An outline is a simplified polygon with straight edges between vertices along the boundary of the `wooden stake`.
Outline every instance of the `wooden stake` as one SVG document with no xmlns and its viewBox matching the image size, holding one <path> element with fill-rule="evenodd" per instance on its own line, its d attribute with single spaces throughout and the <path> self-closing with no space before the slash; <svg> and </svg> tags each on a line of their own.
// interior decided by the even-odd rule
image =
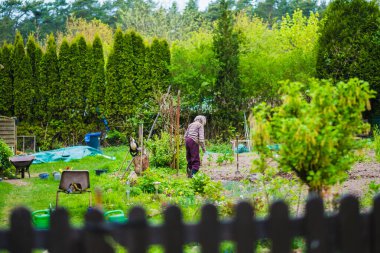
<svg viewBox="0 0 380 253">
<path fill-rule="evenodd" d="M 177 100 L 177 105 L 176 122 L 176 161 L 177 177 L 179 174 L 179 155 L 180 151 L 179 146 L 180 139 L 179 137 L 180 119 L 180 90 L 178 91 Z"/>
</svg>

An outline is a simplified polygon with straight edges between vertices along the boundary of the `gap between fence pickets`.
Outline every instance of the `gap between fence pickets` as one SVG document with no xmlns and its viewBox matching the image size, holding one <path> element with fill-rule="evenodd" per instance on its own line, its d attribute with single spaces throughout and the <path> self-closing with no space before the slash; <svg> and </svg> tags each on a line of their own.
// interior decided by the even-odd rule
<svg viewBox="0 0 380 253">
<path fill-rule="evenodd" d="M 380 243 L 378 239 L 380 235 L 380 197 L 375 198 L 373 208 L 367 213 L 360 214 L 358 200 L 352 196 L 347 196 L 341 200 L 339 210 L 336 214 L 328 216 L 324 213 L 323 203 L 320 198 L 314 198 L 306 202 L 304 217 L 290 218 L 288 206 L 280 201 L 270 206 L 269 216 L 264 219 L 255 218 L 252 206 L 244 201 L 236 206 L 236 215 L 231 219 L 219 220 L 217 209 L 214 205 L 207 204 L 202 207 L 201 220 L 196 224 L 184 224 L 179 207 L 172 206 L 164 211 L 164 223 L 160 225 L 150 225 L 147 220 L 145 210 L 139 207 L 135 207 L 130 211 L 128 224 L 113 224 L 104 222 L 103 214 L 99 211 L 94 209 L 86 214 L 84 227 L 74 228 L 70 226 L 67 210 L 59 209 L 51 216 L 51 230 L 35 230 L 32 226 L 30 212 L 24 208 L 15 209 L 11 215 L 11 226 L 9 230 L 0 230 L 0 250 L 7 250 L 18 253 L 31 252 L 31 249 L 51 249 L 50 252 L 84 252 L 79 249 L 89 252 L 114 252 L 105 235 L 114 237 L 113 239 L 131 252 L 145 252 L 151 244 L 161 244 L 169 253 L 181 252 L 184 244 L 195 242 L 200 244 L 203 252 L 219 252 L 219 244 L 223 241 L 235 241 L 237 252 L 253 252 L 257 240 L 268 238 L 272 241 L 272 252 L 291 252 L 292 239 L 299 236 L 305 238 L 307 252 L 333 252 L 338 250 L 342 252 L 380 252 Z"/>
</svg>

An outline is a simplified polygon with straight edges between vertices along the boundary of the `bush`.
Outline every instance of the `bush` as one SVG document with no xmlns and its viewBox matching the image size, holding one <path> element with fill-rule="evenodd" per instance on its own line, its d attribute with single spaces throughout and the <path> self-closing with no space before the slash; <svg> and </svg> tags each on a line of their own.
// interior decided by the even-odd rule
<svg viewBox="0 0 380 253">
<path fill-rule="evenodd" d="M 259 152 L 260 157 L 257 161 L 261 163 L 260 169 L 265 169 L 265 163 L 267 158 L 271 157 L 277 160 L 280 168 L 293 171 L 303 182 L 308 185 L 310 190 L 321 193 L 323 188 L 342 181 L 347 177 L 347 173 L 354 161 L 350 155 L 355 146 L 354 136 L 362 132 L 364 125 L 362 118 L 362 113 L 366 108 L 370 109 L 369 99 L 374 97 L 374 92 L 370 90 L 368 83 L 355 79 L 350 79 L 347 83 L 343 82 L 333 84 L 328 81 L 311 80 L 308 85 L 297 83 L 284 83 L 282 89 L 282 105 L 276 108 L 271 108 L 264 104 L 256 108 L 253 133 L 253 141 L 255 150 Z M 277 156 L 273 155 L 267 146 L 274 143 L 282 144 Z"/>
<path fill-rule="evenodd" d="M 170 136 L 167 132 L 162 132 L 160 136 L 156 136 L 151 140 L 146 143 L 147 148 L 150 150 L 151 155 L 149 158 L 152 163 L 156 167 L 171 167 L 175 158 L 175 149 L 174 140 L 170 140 Z M 179 161 L 179 168 L 186 168 L 186 152 L 184 148 L 180 148 Z"/>
<path fill-rule="evenodd" d="M 12 167 L 12 165 L 9 160 L 9 156 L 10 158 L 13 154 L 11 150 L 7 144 L 0 138 L 0 175 L 4 176 L 4 175 L 9 173 L 9 171 Z"/>
<path fill-rule="evenodd" d="M 126 136 L 122 133 L 116 130 L 111 130 L 113 131 L 109 131 L 107 134 L 106 140 L 109 145 L 114 146 L 118 146 L 128 144 L 128 141 Z"/>
</svg>

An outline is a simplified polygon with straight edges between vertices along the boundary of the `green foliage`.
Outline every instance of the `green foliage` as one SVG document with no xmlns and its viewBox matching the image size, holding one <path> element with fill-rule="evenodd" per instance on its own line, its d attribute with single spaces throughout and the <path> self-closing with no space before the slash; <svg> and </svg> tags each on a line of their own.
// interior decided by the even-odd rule
<svg viewBox="0 0 380 253">
<path fill-rule="evenodd" d="M 172 63 L 170 68 L 174 84 L 181 90 L 181 107 L 186 108 L 183 113 L 187 114 L 191 113 L 191 117 L 199 111 L 204 112 L 208 112 L 211 110 L 209 103 L 213 96 L 213 87 L 216 79 L 218 68 L 218 62 L 212 47 L 212 33 L 203 30 L 196 33 L 192 33 L 188 39 L 183 41 L 176 41 L 172 44 L 171 51 Z"/>
<path fill-rule="evenodd" d="M 206 174 L 202 172 L 197 172 L 193 177 L 191 181 L 191 186 L 195 193 L 204 194 L 205 192 L 205 188 L 211 181 L 210 177 L 206 175 Z"/>
<path fill-rule="evenodd" d="M 155 135 L 153 139 L 146 143 L 147 148 L 151 151 L 150 161 L 151 161 L 154 166 L 159 167 L 170 167 L 172 164 L 174 157 L 174 152 L 173 147 L 174 149 L 173 141 L 175 140 L 172 140 L 169 133 L 165 132 L 161 132 L 161 135 Z"/>
<path fill-rule="evenodd" d="M 13 46 L 9 44 L 4 43 L 0 51 L 0 65 L 1 63 L 0 70 L 0 114 L 4 116 L 8 116 L 9 117 L 14 116 L 14 105 L 13 82 L 13 74 L 11 61 L 12 57 Z"/>
<path fill-rule="evenodd" d="M 87 97 L 86 110 L 89 114 L 90 121 L 100 122 L 98 112 L 103 113 L 105 109 L 105 92 L 106 88 L 105 77 L 105 63 L 103 51 L 103 47 L 102 42 L 99 36 L 96 36 L 93 42 L 91 51 L 92 71 L 92 75 L 91 84 L 87 92 Z"/>
<path fill-rule="evenodd" d="M 36 112 L 38 119 L 46 124 L 52 119 L 60 119 L 60 113 L 63 109 L 58 102 L 61 98 L 61 90 L 60 81 L 59 68 L 56 45 L 53 35 L 48 37 L 46 53 L 42 57 L 41 63 L 40 82 L 40 87 L 37 99 L 36 107 L 37 111 Z"/>
<path fill-rule="evenodd" d="M 279 101 L 278 90 L 280 88 L 279 81 L 285 80 L 305 82 L 311 77 L 315 77 L 316 48 L 318 37 L 319 16 L 311 13 L 308 19 L 302 11 L 295 11 L 292 16 L 287 15 L 278 20 L 272 28 L 268 28 L 267 24 L 260 19 L 256 18 L 251 19 L 244 15 L 238 15 L 236 23 L 236 29 L 240 31 L 240 52 L 239 56 L 240 60 L 239 70 L 242 83 L 242 89 L 246 92 L 248 97 L 255 97 L 258 103 L 262 101 L 275 104 Z"/>
<path fill-rule="evenodd" d="M 116 130 L 112 130 L 108 132 L 106 138 L 107 143 L 112 146 L 117 146 L 127 144 L 128 142 L 126 135 Z"/>
<path fill-rule="evenodd" d="M 213 106 L 215 111 L 213 117 L 219 122 L 216 126 L 223 140 L 230 138 L 227 131 L 228 127 L 238 122 L 239 113 L 239 109 L 241 109 L 245 94 L 242 93 L 238 67 L 239 65 L 239 48 L 238 33 L 234 29 L 234 22 L 229 2 L 226 0 L 222 0 L 219 2 L 220 6 L 220 17 L 213 35 L 213 48 L 217 59 L 219 63 L 219 68 L 214 88 L 213 87 L 214 97 L 214 102 Z"/>
<path fill-rule="evenodd" d="M 373 200 L 375 197 L 375 196 L 379 194 L 380 190 L 380 184 L 375 181 L 371 181 L 368 185 L 368 187 L 366 191 L 362 197 L 360 202 L 361 206 L 366 208 L 371 206 L 373 204 Z"/>
<path fill-rule="evenodd" d="M 151 44 L 146 56 L 147 66 L 149 71 L 148 76 L 151 87 L 154 93 L 160 92 L 162 93 L 166 91 L 168 86 L 169 86 L 170 76 L 169 68 L 170 64 L 170 50 L 167 41 L 163 40 L 154 39 Z"/>
<path fill-rule="evenodd" d="M 15 116 L 22 120 L 27 120 L 32 117 L 31 113 L 31 109 L 33 106 L 34 89 L 32 87 L 32 68 L 29 57 L 26 54 L 23 39 L 20 33 L 17 33 L 15 39 L 13 55 L 12 59 L 13 63 L 13 77 L 14 97 L 18 99 L 14 99 L 14 112 Z"/>
<path fill-rule="evenodd" d="M 380 24 L 379 20 L 380 16 L 380 10 L 377 1 L 355 0 L 336 0 L 330 3 L 324 15 L 325 19 L 321 27 L 320 32 L 317 65 L 317 74 L 319 78 L 331 78 L 338 81 L 356 77 L 370 83 L 372 89 L 380 92 L 379 80 L 380 82 L 380 70 L 379 57 L 380 53 L 379 32 Z"/>
<path fill-rule="evenodd" d="M 373 138 L 374 138 L 373 142 L 373 146 L 375 151 L 376 158 L 379 162 L 380 160 L 380 131 L 378 127 L 375 127 L 373 131 Z"/>
<path fill-rule="evenodd" d="M 13 167 L 9 160 L 9 156 L 10 158 L 13 154 L 8 145 L 0 138 L 0 175 L 5 175 L 3 174 L 12 167 Z"/>
<path fill-rule="evenodd" d="M 374 92 L 370 90 L 368 83 L 356 79 L 352 79 L 347 82 L 340 82 L 334 85 L 328 81 L 311 80 L 308 84 L 284 82 L 281 90 L 282 98 L 282 105 L 272 109 L 265 105 L 255 108 L 254 113 L 255 117 L 253 125 L 253 141 L 255 150 L 259 152 L 260 158 L 257 162 L 261 171 L 266 168 L 265 159 L 272 156 L 279 164 L 281 169 L 294 171 L 301 181 L 309 186 L 311 191 L 321 192 L 323 188 L 344 180 L 347 176 L 346 172 L 354 162 L 349 154 L 355 146 L 354 136 L 362 131 L 364 124 L 361 114 L 365 109 L 369 109 L 369 99 L 374 96 Z M 281 144 L 278 157 L 274 156 L 267 146 L 273 143 Z"/>
</svg>

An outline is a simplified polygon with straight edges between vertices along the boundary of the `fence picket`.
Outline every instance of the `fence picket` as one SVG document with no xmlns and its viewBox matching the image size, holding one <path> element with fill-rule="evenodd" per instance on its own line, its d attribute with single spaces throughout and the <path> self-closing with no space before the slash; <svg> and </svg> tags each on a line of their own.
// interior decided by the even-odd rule
<svg viewBox="0 0 380 253">
<path fill-rule="evenodd" d="M 68 213 L 65 209 L 61 208 L 57 208 L 51 215 L 50 220 L 50 229 L 48 233 L 48 238 L 47 247 L 49 252 L 54 253 L 59 253 L 72 252 L 79 253 L 78 249 L 78 245 L 75 245 L 76 239 L 79 239 L 74 237 L 74 231 L 70 228 Z"/>
<path fill-rule="evenodd" d="M 351 196 L 347 196 L 342 199 L 340 205 L 338 218 L 339 222 L 339 229 L 338 230 L 340 234 L 338 238 L 339 238 L 339 244 L 341 248 L 341 252 L 346 253 L 356 253 L 361 252 L 362 245 L 361 244 L 361 225 L 359 211 L 359 206 L 358 201 L 355 197 Z"/>
<path fill-rule="evenodd" d="M 327 226 L 326 221 L 324 218 L 324 211 L 323 202 L 321 198 L 317 197 L 313 197 L 307 201 L 306 208 L 306 212 L 304 221 L 306 237 L 306 248 L 308 253 L 327 253 Z"/>
<path fill-rule="evenodd" d="M 272 241 L 272 248 L 271 253 L 291 253 L 291 244 L 292 236 L 290 232 L 290 226 L 291 224 L 289 218 L 289 213 L 287 205 L 283 201 L 278 201 L 271 205 L 270 210 L 270 215 L 268 223 L 268 227 L 269 237 Z"/>
<path fill-rule="evenodd" d="M 250 253 L 254 252 L 256 239 L 257 238 L 255 229 L 254 218 L 253 208 L 250 204 L 246 202 L 242 202 L 237 205 L 236 210 L 236 215 L 234 220 L 233 233 L 235 237 L 237 253 Z"/>
<path fill-rule="evenodd" d="M 183 253 L 184 231 L 182 221 L 182 216 L 181 212 L 179 208 L 175 206 L 171 206 L 166 209 L 164 214 L 165 218 L 164 229 L 163 227 L 164 237 L 164 244 L 166 253 Z"/>
<path fill-rule="evenodd" d="M 371 253 L 380 253 L 380 239 L 379 241 L 380 235 L 380 195 L 378 195 L 374 200 L 373 204 L 373 208 L 371 212 L 371 223 L 370 221 L 371 227 L 371 236 L 370 240 L 371 244 Z"/>
<path fill-rule="evenodd" d="M 215 206 L 210 204 L 206 204 L 208 205 L 203 206 L 201 220 L 198 227 L 199 241 L 201 245 L 201 253 L 219 253 L 220 229 L 218 218 L 217 210 Z"/>
<path fill-rule="evenodd" d="M 148 226 L 146 218 L 145 210 L 140 207 L 134 207 L 129 214 L 129 224 L 132 226 L 127 231 L 127 237 L 128 253 L 146 253 L 148 246 Z"/>
<path fill-rule="evenodd" d="M 88 228 L 84 234 L 84 245 L 85 251 L 83 252 L 94 253 L 113 253 L 114 251 L 112 246 L 105 240 L 105 236 L 99 231 L 91 231 Z M 100 225 L 100 224 L 104 223 L 104 220 L 102 212 L 96 209 L 89 209 L 86 214 L 85 217 L 86 227 L 91 226 L 96 227 L 96 225 Z"/>
<path fill-rule="evenodd" d="M 21 207 L 16 209 L 11 213 L 11 217 L 10 240 L 9 238 L 10 244 L 10 249 L 9 249 L 11 253 L 31 253 L 34 246 L 35 236 L 31 221 L 31 213 L 25 208 Z"/>
</svg>

